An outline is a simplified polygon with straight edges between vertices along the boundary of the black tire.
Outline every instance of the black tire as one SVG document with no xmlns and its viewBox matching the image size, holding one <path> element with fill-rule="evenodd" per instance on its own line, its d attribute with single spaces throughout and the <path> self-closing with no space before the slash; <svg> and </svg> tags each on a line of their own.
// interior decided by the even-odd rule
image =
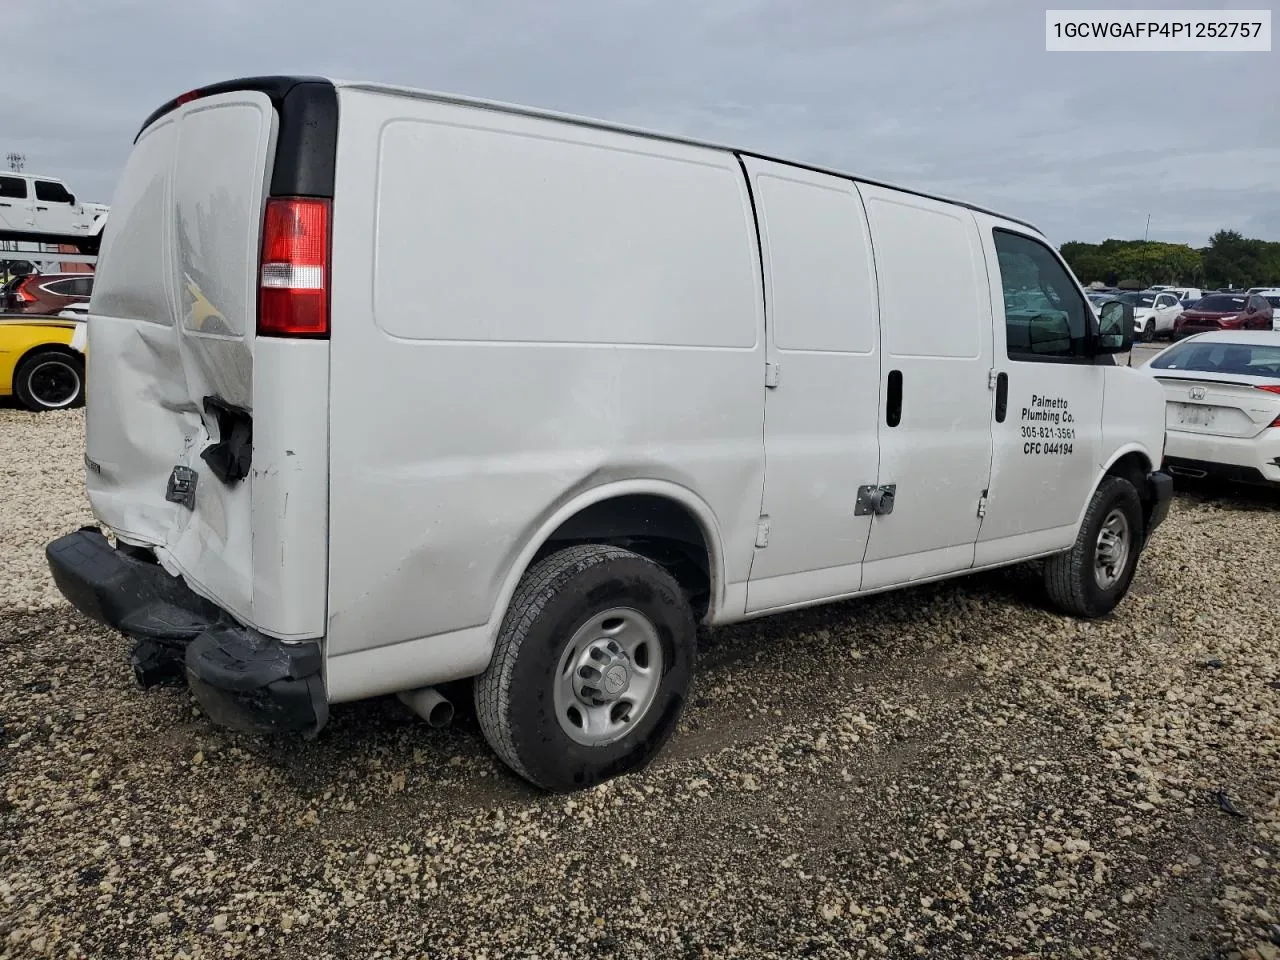
<svg viewBox="0 0 1280 960">
<path fill-rule="evenodd" d="M 1142 342 L 1147 343 L 1153 342 L 1155 338 L 1156 332 L 1154 319 L 1149 319 L 1144 326 L 1141 336 Z"/>
<path fill-rule="evenodd" d="M 1139 496 L 1131 481 L 1118 477 L 1106 477 L 1096 490 L 1087 509 L 1075 543 L 1070 550 L 1049 558 L 1044 565 L 1044 583 L 1051 602 L 1065 614 L 1090 619 L 1104 616 L 1114 609 L 1129 589 L 1145 539 L 1144 516 Z M 1130 533 L 1128 552 L 1117 580 L 1108 589 L 1101 586 L 1095 573 L 1099 536 L 1106 521 L 1117 510 L 1124 514 Z"/>
<path fill-rule="evenodd" d="M 666 570 L 641 555 L 609 545 L 578 545 L 553 553 L 533 565 L 521 579 L 501 627 L 490 666 L 475 682 L 475 707 L 484 736 L 500 758 L 519 775 L 545 790 L 560 792 L 584 788 L 643 767 L 655 756 L 673 732 L 688 695 L 695 657 L 696 621 L 679 584 Z M 652 702 L 625 737 L 603 745 L 587 746 L 572 740 L 561 727 L 553 703 L 553 686 L 560 659 L 575 632 L 595 615 L 621 605 L 638 611 L 655 627 L 663 653 L 662 673 Z"/>
<path fill-rule="evenodd" d="M 83 360 L 76 355 L 59 350 L 44 349 L 31 353 L 22 359 L 15 370 L 13 386 L 14 393 L 20 403 L 29 410 L 39 412 L 77 407 L 84 403 L 85 375 Z"/>
</svg>

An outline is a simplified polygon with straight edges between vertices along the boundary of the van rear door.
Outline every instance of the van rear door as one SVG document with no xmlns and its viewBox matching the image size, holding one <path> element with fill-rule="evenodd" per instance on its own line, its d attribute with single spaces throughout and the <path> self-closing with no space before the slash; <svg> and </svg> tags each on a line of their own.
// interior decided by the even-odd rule
<svg viewBox="0 0 1280 960">
<path fill-rule="evenodd" d="M 226 89 L 203 91 L 153 118 L 140 134 L 114 197 L 90 307 L 87 430 L 87 485 L 95 514 L 124 541 L 153 548 L 163 566 L 243 622 L 273 636 L 298 637 L 324 633 L 324 510 L 327 451 L 322 425 L 327 418 L 327 341 L 270 340 L 255 336 L 263 208 L 273 164 L 297 162 L 296 144 L 276 158 L 282 123 L 270 89 Z M 299 542 L 288 536 L 301 511 L 315 530 Z M 318 478 L 320 497 L 306 495 L 305 483 Z"/>
</svg>

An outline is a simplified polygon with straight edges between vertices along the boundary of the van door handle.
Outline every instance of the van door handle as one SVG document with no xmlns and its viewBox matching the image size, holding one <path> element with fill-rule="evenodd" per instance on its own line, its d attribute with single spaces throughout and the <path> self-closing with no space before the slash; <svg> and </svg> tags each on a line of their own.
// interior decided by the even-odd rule
<svg viewBox="0 0 1280 960">
<path fill-rule="evenodd" d="M 886 424 L 890 427 L 895 427 L 901 422 L 903 385 L 903 376 L 901 370 L 892 370 L 888 373 L 886 403 Z"/>
<path fill-rule="evenodd" d="M 36 208 L 38 210 L 49 210 L 48 206 L 41 206 L 37 205 Z"/>
<path fill-rule="evenodd" d="M 12 204 L 7 202 L 0 202 L 0 206 L 5 207 L 12 207 Z"/>
<path fill-rule="evenodd" d="M 1006 372 L 1001 372 L 997 375 L 996 388 L 995 411 L 995 418 L 996 422 L 1002 423 L 1006 420 L 1008 395 L 1008 376 Z"/>
</svg>

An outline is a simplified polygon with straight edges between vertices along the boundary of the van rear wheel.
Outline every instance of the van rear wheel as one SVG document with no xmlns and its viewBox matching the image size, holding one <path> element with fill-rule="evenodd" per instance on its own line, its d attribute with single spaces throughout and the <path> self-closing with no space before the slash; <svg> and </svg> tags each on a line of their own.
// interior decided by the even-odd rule
<svg viewBox="0 0 1280 960">
<path fill-rule="evenodd" d="M 607 545 L 580 545 L 561 550 L 540 560 L 524 574 L 505 617 L 490 665 L 475 683 L 476 710 L 484 735 L 499 757 L 518 774 L 541 788 L 557 792 L 584 788 L 645 766 L 673 733 L 690 688 L 696 636 L 696 619 L 677 581 L 659 565 L 631 551 Z"/>
<path fill-rule="evenodd" d="M 1053 604 L 1066 614 L 1085 618 L 1098 618 L 1112 611 L 1128 591 L 1145 539 L 1142 505 L 1138 493 L 1130 481 L 1117 477 L 1106 477 L 1096 490 L 1087 509 L 1075 543 L 1067 552 L 1049 558 L 1044 564 L 1044 578 L 1047 592 Z"/>
</svg>

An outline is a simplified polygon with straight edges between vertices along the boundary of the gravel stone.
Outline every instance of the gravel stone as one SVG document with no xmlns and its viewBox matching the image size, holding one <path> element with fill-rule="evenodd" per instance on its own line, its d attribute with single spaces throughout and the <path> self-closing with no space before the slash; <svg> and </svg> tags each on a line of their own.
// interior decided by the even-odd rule
<svg viewBox="0 0 1280 960">
<path fill-rule="evenodd" d="M 393 698 L 338 706 L 317 740 L 244 736 L 212 726 L 181 685 L 139 690 L 126 660 L 128 641 L 79 617 L 56 593 L 42 558 L 46 541 L 92 520 L 83 491 L 83 414 L 0 410 L 0 550 L 0 958 L 195 958 L 864 957 L 1278 958 L 1280 908 L 1280 627 L 1273 609 L 1280 586 L 1280 497 L 1259 493 L 1183 490 L 1141 564 L 1130 597 L 1107 619 L 1082 623 L 1046 611 L 1034 569 L 1006 570 L 702 633 L 692 700 L 670 745 L 649 769 L 569 797 L 543 795 L 509 773 L 482 742 L 465 683 L 450 691 L 460 712 L 452 730 L 430 730 Z"/>
</svg>

